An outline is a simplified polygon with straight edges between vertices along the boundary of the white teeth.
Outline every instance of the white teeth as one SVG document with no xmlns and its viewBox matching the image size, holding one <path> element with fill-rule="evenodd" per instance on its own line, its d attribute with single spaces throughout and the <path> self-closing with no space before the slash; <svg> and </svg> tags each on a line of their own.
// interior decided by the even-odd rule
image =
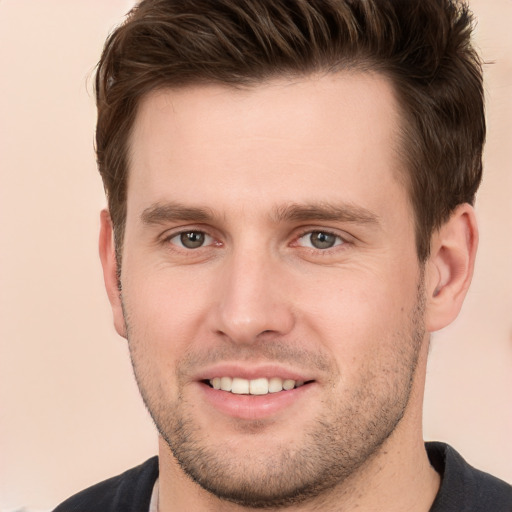
<svg viewBox="0 0 512 512">
<path fill-rule="evenodd" d="M 271 378 L 269 381 L 269 392 L 272 393 L 279 392 L 283 390 L 283 383 L 282 379 L 278 378 Z"/>
<path fill-rule="evenodd" d="M 249 394 L 249 381 L 245 379 L 239 378 L 233 378 L 231 392 L 235 394 Z"/>
<path fill-rule="evenodd" d="M 224 391 L 231 391 L 232 387 L 232 378 L 230 377 L 222 377 L 220 380 L 220 389 Z"/>
<path fill-rule="evenodd" d="M 291 379 L 282 379 L 278 377 L 274 377 L 269 379 L 265 378 L 259 378 L 251 380 L 235 377 L 236 378 L 226 377 L 215 377 L 209 381 L 211 386 L 215 389 L 231 392 L 235 394 L 241 394 L 262 395 L 279 392 L 284 390 L 287 391 L 304 385 L 304 381 L 295 381 Z"/>
<path fill-rule="evenodd" d="M 295 381 L 290 379 L 287 379 L 283 381 L 283 389 L 285 390 L 289 390 L 293 389 L 295 385 Z"/>
<path fill-rule="evenodd" d="M 269 384 L 268 379 L 264 378 L 261 378 L 257 379 L 251 380 L 249 384 L 250 394 L 255 395 L 263 395 L 268 393 L 269 391 Z"/>
</svg>

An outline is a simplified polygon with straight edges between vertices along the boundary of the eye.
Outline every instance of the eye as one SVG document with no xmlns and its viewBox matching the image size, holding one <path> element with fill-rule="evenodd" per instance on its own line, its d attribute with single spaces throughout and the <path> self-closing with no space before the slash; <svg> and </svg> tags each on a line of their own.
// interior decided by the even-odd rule
<svg viewBox="0 0 512 512">
<path fill-rule="evenodd" d="M 305 247 L 323 250 L 328 249 L 343 244 L 344 242 L 340 236 L 328 232 L 322 231 L 311 231 L 301 236 L 298 241 L 298 245 Z"/>
<path fill-rule="evenodd" d="M 204 246 L 209 245 L 213 242 L 213 238 L 205 233 L 201 231 L 192 231 L 188 231 L 182 232 L 169 238 L 168 241 L 173 244 L 181 247 L 187 249 L 196 249 Z"/>
</svg>

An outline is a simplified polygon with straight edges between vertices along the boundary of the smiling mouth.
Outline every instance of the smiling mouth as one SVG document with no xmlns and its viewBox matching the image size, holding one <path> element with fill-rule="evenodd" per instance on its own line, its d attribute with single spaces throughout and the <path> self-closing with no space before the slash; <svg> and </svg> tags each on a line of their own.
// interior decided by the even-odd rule
<svg viewBox="0 0 512 512">
<path fill-rule="evenodd" d="M 282 379 L 278 377 L 274 377 L 269 379 L 265 378 L 259 378 L 250 380 L 236 377 L 216 377 L 212 379 L 203 381 L 213 389 L 240 395 L 263 395 L 287 391 L 298 388 L 313 381 L 297 381 L 290 379 Z"/>
</svg>

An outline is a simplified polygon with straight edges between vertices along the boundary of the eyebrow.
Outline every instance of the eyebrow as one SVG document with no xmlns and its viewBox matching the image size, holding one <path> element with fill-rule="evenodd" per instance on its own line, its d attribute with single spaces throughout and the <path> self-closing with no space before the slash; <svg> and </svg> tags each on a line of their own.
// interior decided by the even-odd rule
<svg viewBox="0 0 512 512">
<path fill-rule="evenodd" d="M 276 208 L 272 217 L 275 222 L 290 221 L 294 222 L 309 221 L 333 221 L 363 224 L 370 224 L 379 225 L 379 216 L 368 209 L 349 203 L 323 203 L 305 204 L 297 204 L 293 203 L 282 207 Z"/>
<path fill-rule="evenodd" d="M 379 225 L 379 216 L 367 209 L 350 203 L 337 204 L 321 202 L 323 203 L 300 204 L 292 203 L 275 208 L 271 215 L 271 219 L 274 223 L 316 221 L 330 221 Z M 157 203 L 143 210 L 141 217 L 142 222 L 148 225 L 182 221 L 190 222 L 207 223 L 217 217 L 210 209 L 206 208 L 188 206 L 175 202 Z"/>
<path fill-rule="evenodd" d="M 202 208 L 185 206 L 179 203 L 171 202 L 165 204 L 157 203 L 143 210 L 141 214 L 141 219 L 143 223 L 148 225 L 155 224 L 160 224 L 177 221 L 198 222 L 208 222 L 214 217 L 213 213 L 208 209 Z"/>
</svg>

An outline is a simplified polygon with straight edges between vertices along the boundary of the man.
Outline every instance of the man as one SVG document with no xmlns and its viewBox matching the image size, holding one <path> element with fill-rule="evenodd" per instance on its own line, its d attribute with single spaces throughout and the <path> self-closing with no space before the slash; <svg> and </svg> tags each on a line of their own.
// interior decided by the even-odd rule
<svg viewBox="0 0 512 512">
<path fill-rule="evenodd" d="M 424 444 L 422 437 L 422 400 L 430 335 L 456 318 L 471 280 L 478 238 L 473 202 L 481 177 L 481 156 L 485 133 L 480 60 L 470 45 L 471 15 L 464 5 L 446 0 L 397 1 L 367 0 L 144 0 L 107 41 L 97 74 L 97 156 L 110 207 L 101 214 L 100 254 L 117 332 L 127 339 L 138 387 L 159 432 L 159 457 L 68 499 L 56 511 L 238 511 L 254 509 L 311 511 L 512 511 L 512 487 L 472 468 L 449 446 L 437 443 Z"/>
</svg>

